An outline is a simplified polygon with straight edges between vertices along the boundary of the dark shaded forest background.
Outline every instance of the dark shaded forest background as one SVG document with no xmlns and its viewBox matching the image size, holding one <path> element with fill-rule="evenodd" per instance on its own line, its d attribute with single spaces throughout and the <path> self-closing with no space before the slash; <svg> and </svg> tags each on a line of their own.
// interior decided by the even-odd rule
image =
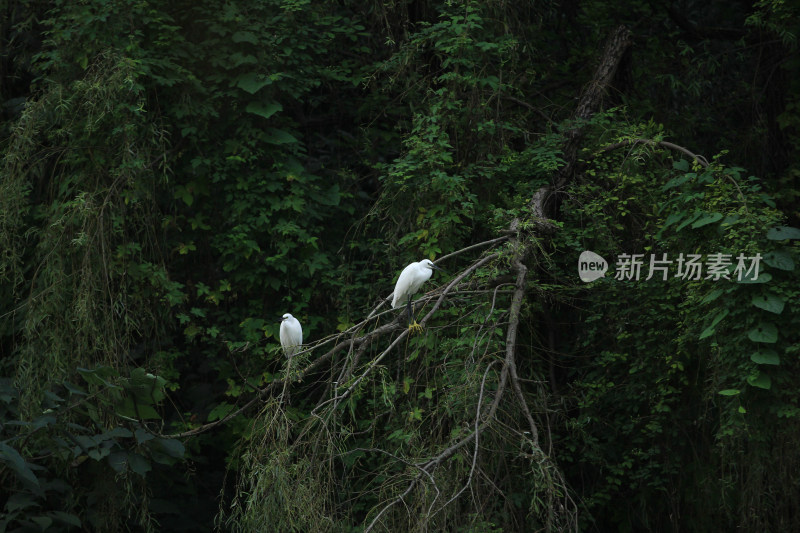
<svg viewBox="0 0 800 533">
<path fill-rule="evenodd" d="M 800 177 L 800 4 L 781 1 L 295 1 L 1 0 L 0 5 L 0 477 L 0 531 L 791 531 L 800 525 L 800 355 L 797 275 Z M 621 254 L 763 256 L 759 279 L 614 279 L 613 262 Z M 411 336 L 398 312 L 379 307 L 404 265 L 426 257 L 448 270 L 425 283 L 416 312 L 426 330 Z M 277 339 L 280 316 L 288 311 L 301 321 L 308 349 L 287 364 Z M 607 277 L 586 285 L 577 276 L 578 255 L 586 249 L 599 253 L 613 266 Z M 603 89 L 587 114 L 577 109 L 592 86 Z M 626 35 L 616 57 L 606 44 L 618 30 Z M 598 71 L 612 63 L 612 78 L 598 85 Z"/>
</svg>

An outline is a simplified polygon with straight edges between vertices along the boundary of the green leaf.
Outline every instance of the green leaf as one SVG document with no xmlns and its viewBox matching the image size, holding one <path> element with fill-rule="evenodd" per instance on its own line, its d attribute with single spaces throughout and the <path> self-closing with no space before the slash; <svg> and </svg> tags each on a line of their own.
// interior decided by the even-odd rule
<svg viewBox="0 0 800 533">
<path fill-rule="evenodd" d="M 135 437 L 138 445 L 153 439 L 154 435 L 147 431 L 141 428 L 137 428 L 134 432 Z"/>
<path fill-rule="evenodd" d="M 716 289 L 712 291 L 709 294 L 704 297 L 701 303 L 708 303 L 716 299 L 725 292 L 721 289 Z"/>
<path fill-rule="evenodd" d="M 4 462 L 23 482 L 31 484 L 38 488 L 40 482 L 33 472 L 29 467 L 28 464 L 18 452 L 17 450 L 4 443 L 0 443 L 0 461 Z"/>
<path fill-rule="evenodd" d="M 710 325 L 700 334 L 699 339 L 701 340 L 710 336 L 715 332 L 715 326 L 729 314 L 729 310 L 723 309 L 715 315 Z"/>
<path fill-rule="evenodd" d="M 794 271 L 794 262 L 790 254 L 784 251 L 773 251 L 765 254 L 763 257 L 764 262 L 768 265 L 774 268 L 787 271 Z"/>
<path fill-rule="evenodd" d="M 166 379 L 146 372 L 144 368 L 134 368 L 131 372 L 126 384 L 126 388 L 132 392 L 136 398 L 138 403 L 149 404 L 157 403 L 164 399 L 165 395 L 164 388 L 166 384 Z"/>
<path fill-rule="evenodd" d="M 45 531 L 51 526 L 53 522 L 52 518 L 45 516 L 38 516 L 30 518 L 30 520 L 38 525 L 41 531 Z"/>
<path fill-rule="evenodd" d="M 118 377 L 118 373 L 113 368 L 102 366 L 100 366 L 94 369 L 78 368 L 76 369 L 87 383 L 106 387 L 119 389 L 120 387 L 108 381 L 107 378 L 112 377 Z"/>
<path fill-rule="evenodd" d="M 249 73 L 241 76 L 237 79 L 236 84 L 238 87 L 251 94 L 254 94 L 259 91 L 263 87 L 272 83 L 272 79 L 264 75 L 255 73 Z"/>
<path fill-rule="evenodd" d="M 751 301 L 754 306 L 772 313 L 779 314 L 783 311 L 785 303 L 784 299 L 773 294 L 766 294 L 762 295 L 753 295 Z"/>
<path fill-rule="evenodd" d="M 800 229 L 797 228 L 784 226 L 785 227 L 775 227 L 770 229 L 767 234 L 767 239 L 772 240 L 800 239 Z"/>
<path fill-rule="evenodd" d="M 724 215 L 715 212 L 715 213 L 706 214 L 694 222 L 691 226 L 694 229 L 716 222 L 722 219 Z"/>
<path fill-rule="evenodd" d="M 233 34 L 232 37 L 233 42 L 237 43 L 246 42 L 256 45 L 260 43 L 259 42 L 257 35 L 251 32 L 243 31 L 238 31 Z"/>
<path fill-rule="evenodd" d="M 709 326 L 700 333 L 699 340 L 700 340 L 704 339 L 714 334 L 715 330 L 714 326 Z"/>
<path fill-rule="evenodd" d="M 180 459 L 184 457 L 185 449 L 184 445 L 179 440 L 173 439 L 159 438 L 157 442 L 162 446 L 164 452 L 172 457 Z"/>
<path fill-rule="evenodd" d="M 152 467 L 149 461 L 142 456 L 136 453 L 131 453 L 128 458 L 128 462 L 130 467 L 132 471 L 138 474 L 144 478 L 147 472 L 151 471 Z"/>
<path fill-rule="evenodd" d="M 757 364 L 778 365 L 780 364 L 780 359 L 778 354 L 775 350 L 771 350 L 767 349 L 751 354 L 751 360 Z"/>
<path fill-rule="evenodd" d="M 676 229 L 676 231 L 679 231 L 688 225 L 692 223 L 700 217 L 702 213 L 698 213 L 700 212 L 694 214 L 690 217 L 683 221 Z"/>
<path fill-rule="evenodd" d="M 224 418 L 227 415 L 234 410 L 235 406 L 226 402 L 223 402 L 218 405 L 214 407 L 208 415 L 207 420 L 208 422 Z"/>
<path fill-rule="evenodd" d="M 741 391 L 738 389 L 726 389 L 718 392 L 719 395 L 728 396 L 732 396 L 740 394 Z"/>
<path fill-rule="evenodd" d="M 680 171 L 687 172 L 689 169 L 689 162 L 685 159 L 681 159 L 673 162 L 673 168 Z"/>
<path fill-rule="evenodd" d="M 130 396 L 126 396 L 117 406 L 117 412 L 119 415 L 131 420 L 162 419 L 159 414 L 151 405 L 137 402 Z"/>
<path fill-rule="evenodd" d="M 749 376 L 747 380 L 750 385 L 756 387 L 768 390 L 771 388 L 771 381 L 770 377 L 766 373 L 759 371 L 757 375 Z"/>
<path fill-rule="evenodd" d="M 765 343 L 776 343 L 778 336 L 778 330 L 776 325 L 772 323 L 765 323 L 763 322 L 748 332 L 748 338 L 754 342 Z"/>
<path fill-rule="evenodd" d="M 81 527 L 82 523 L 79 517 L 72 514 L 61 511 L 52 511 L 47 514 L 57 520 L 70 525 L 77 527 Z"/>
<path fill-rule="evenodd" d="M 683 184 L 684 183 L 689 180 L 692 176 L 691 174 L 687 174 L 670 179 L 666 184 L 662 186 L 661 191 L 665 191 Z"/>
<path fill-rule="evenodd" d="M 33 494 L 18 492 L 17 493 L 10 495 L 6 503 L 4 508 L 6 512 L 11 513 L 17 510 L 24 509 L 30 507 L 41 507 L 36 498 Z"/>
<path fill-rule="evenodd" d="M 246 111 L 260 116 L 264 118 L 269 118 L 277 112 L 283 109 L 281 104 L 276 102 L 271 102 L 267 104 L 260 102 L 251 102 L 246 106 Z"/>
<path fill-rule="evenodd" d="M 127 452 L 121 451 L 112 453 L 107 457 L 107 461 L 109 465 L 112 469 L 118 473 L 122 473 L 126 471 L 128 462 L 128 456 Z"/>
<path fill-rule="evenodd" d="M 289 133 L 283 130 L 275 128 L 268 128 L 265 133 L 264 141 L 269 143 L 278 145 L 285 144 L 297 143 L 299 141 Z"/>
</svg>

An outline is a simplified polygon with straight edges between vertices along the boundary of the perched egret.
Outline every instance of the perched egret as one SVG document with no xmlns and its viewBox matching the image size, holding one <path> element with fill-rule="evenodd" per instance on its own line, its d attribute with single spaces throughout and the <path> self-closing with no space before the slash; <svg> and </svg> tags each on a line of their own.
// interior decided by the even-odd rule
<svg viewBox="0 0 800 533">
<path fill-rule="evenodd" d="M 288 313 L 283 315 L 279 332 L 280 340 L 284 353 L 288 359 L 300 351 L 302 343 L 302 329 L 299 321 Z"/>
<path fill-rule="evenodd" d="M 407 308 L 409 319 L 409 327 L 414 330 L 420 330 L 421 326 L 414 319 L 411 302 L 411 297 L 417 292 L 424 282 L 431 278 L 433 269 L 442 270 L 427 259 L 412 263 L 403 269 L 396 283 L 393 295 L 392 307 L 397 308 L 405 304 Z"/>
</svg>

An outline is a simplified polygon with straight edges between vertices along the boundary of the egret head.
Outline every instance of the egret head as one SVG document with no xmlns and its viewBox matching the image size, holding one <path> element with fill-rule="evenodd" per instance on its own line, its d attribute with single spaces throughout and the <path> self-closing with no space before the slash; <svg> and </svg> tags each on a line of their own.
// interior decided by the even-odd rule
<svg viewBox="0 0 800 533">
<path fill-rule="evenodd" d="M 432 270 L 434 269 L 438 270 L 442 270 L 441 268 L 435 265 L 432 261 L 428 259 L 423 259 L 425 260 L 420 261 L 420 263 L 423 267 L 428 268 Z"/>
<path fill-rule="evenodd" d="M 285 320 L 286 320 L 294 317 L 291 314 L 287 313 L 282 316 L 282 321 Z"/>
</svg>

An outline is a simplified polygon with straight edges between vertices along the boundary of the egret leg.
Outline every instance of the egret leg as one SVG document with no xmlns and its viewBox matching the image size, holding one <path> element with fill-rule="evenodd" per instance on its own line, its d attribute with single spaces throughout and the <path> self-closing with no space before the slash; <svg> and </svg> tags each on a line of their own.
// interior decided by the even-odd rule
<svg viewBox="0 0 800 533">
<path fill-rule="evenodd" d="M 421 333 L 423 329 L 423 326 L 417 323 L 415 319 L 414 319 L 412 306 L 411 299 L 410 295 L 407 301 L 407 309 L 409 320 L 409 328 L 411 331 L 411 333 Z"/>
</svg>

